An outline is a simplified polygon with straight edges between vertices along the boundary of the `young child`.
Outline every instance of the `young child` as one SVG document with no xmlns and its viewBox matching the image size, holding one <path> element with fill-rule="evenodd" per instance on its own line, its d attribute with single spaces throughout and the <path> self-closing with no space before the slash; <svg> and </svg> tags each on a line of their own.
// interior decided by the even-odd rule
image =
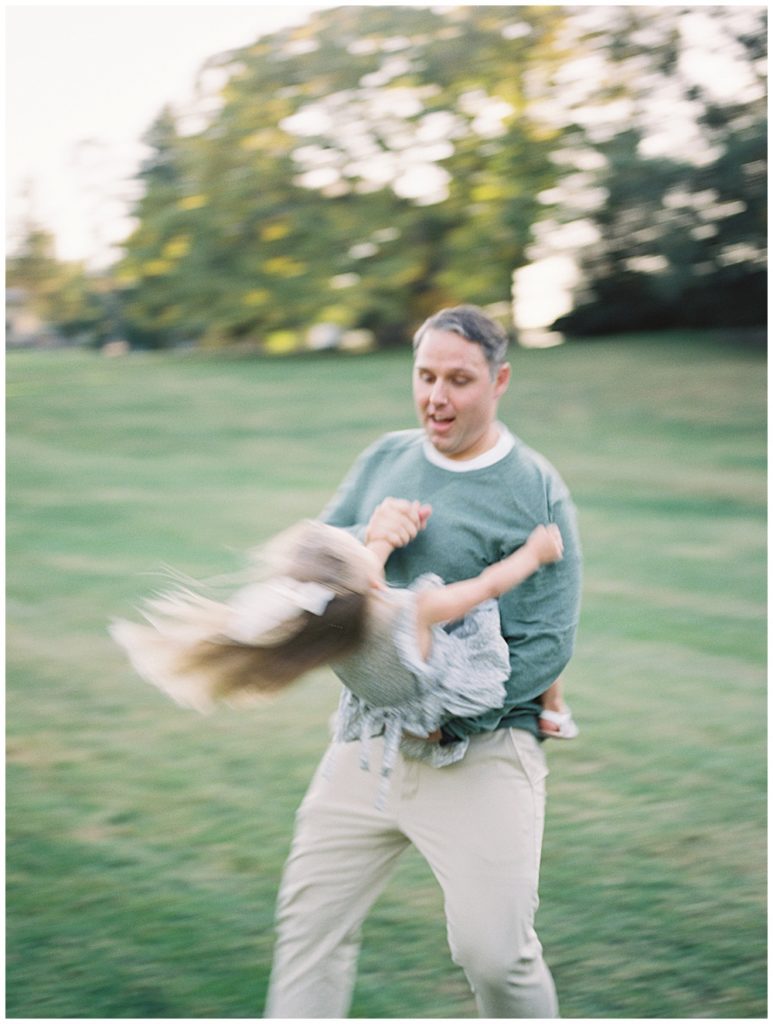
<svg viewBox="0 0 773 1024">
<path fill-rule="evenodd" d="M 316 667 L 329 663 L 345 685 L 337 717 L 336 740 L 363 740 L 363 766 L 367 768 L 367 739 L 384 732 L 385 746 L 382 775 L 388 777 L 398 749 L 441 766 L 461 759 L 470 740 L 441 742 L 442 724 L 452 717 L 469 717 L 502 705 L 510 669 L 507 643 L 502 639 L 496 598 L 523 582 L 540 568 L 562 558 L 563 545 L 557 526 L 538 526 L 520 549 L 471 579 L 445 585 L 437 576 L 423 576 L 407 589 L 386 587 L 383 568 L 393 548 L 387 541 L 377 541 L 367 548 L 347 532 L 316 521 L 304 521 L 280 535 L 264 549 L 269 576 L 238 589 L 228 601 L 213 600 L 185 587 L 148 601 L 143 613 L 148 625 L 117 620 L 111 627 L 111 635 L 125 650 L 137 672 L 181 704 L 203 711 L 219 701 L 230 703 L 274 693 Z M 571 720 L 556 683 L 548 692 L 548 707 L 561 710 L 563 730 Z"/>
</svg>

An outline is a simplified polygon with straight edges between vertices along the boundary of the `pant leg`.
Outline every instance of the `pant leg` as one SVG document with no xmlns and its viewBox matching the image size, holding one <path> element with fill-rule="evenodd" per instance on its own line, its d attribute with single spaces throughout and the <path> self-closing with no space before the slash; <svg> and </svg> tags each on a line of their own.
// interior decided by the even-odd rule
<svg viewBox="0 0 773 1024">
<path fill-rule="evenodd" d="M 505 729 L 473 737 L 466 757 L 457 764 L 439 770 L 416 764 L 414 798 L 401 804 L 401 826 L 431 866 L 444 892 L 449 944 L 454 961 L 463 968 L 474 993 L 481 1018 L 553 1018 L 559 1016 L 555 988 L 533 926 L 538 902 L 538 878 L 544 820 L 546 764 L 541 745 L 526 731 Z"/>
<path fill-rule="evenodd" d="M 333 744 L 328 771 L 319 769 L 299 810 L 293 842 L 280 887 L 277 909 L 277 937 L 265 1018 L 344 1018 L 348 1012 L 354 985 L 362 922 L 387 880 L 394 863 L 409 841 L 395 826 L 394 802 L 390 794 L 385 811 L 376 808 L 380 760 L 374 756 L 370 772 L 360 769 L 360 744 Z M 374 740 L 374 754 L 381 744 Z"/>
</svg>

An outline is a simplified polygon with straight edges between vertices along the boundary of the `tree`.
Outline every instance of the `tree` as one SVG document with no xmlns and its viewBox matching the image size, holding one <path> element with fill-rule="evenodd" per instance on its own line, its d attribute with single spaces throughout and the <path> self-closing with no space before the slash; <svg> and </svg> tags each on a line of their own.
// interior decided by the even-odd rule
<svg viewBox="0 0 773 1024">
<path fill-rule="evenodd" d="M 126 305 L 137 333 L 162 345 L 193 336 L 215 344 L 264 337 L 277 330 L 303 331 L 315 321 L 372 329 L 383 344 L 405 339 L 418 321 L 440 304 L 467 301 L 486 303 L 510 300 L 512 270 L 524 260 L 531 224 L 540 211 L 537 195 L 559 175 L 549 156 L 557 133 L 532 117 L 525 79 L 534 63 L 548 61 L 562 11 L 547 7 L 380 8 L 347 7 L 317 12 L 306 25 L 285 30 L 209 61 L 201 76 L 203 125 L 185 134 L 165 110 L 147 137 L 151 152 L 141 175 L 145 193 L 136 208 L 137 228 L 128 241 L 120 272 L 130 291 Z"/>
<path fill-rule="evenodd" d="M 196 335 L 204 329 L 207 319 L 200 317 L 201 304 L 208 298 L 206 281 L 191 272 L 184 262 L 191 248 L 193 233 L 192 215 L 196 208 L 195 198 L 187 187 L 186 165 L 189 159 L 185 142 L 178 133 L 174 112 L 165 107 L 150 127 L 143 140 L 149 151 L 137 176 L 144 189 L 134 212 L 138 224 L 125 243 L 125 254 L 117 269 L 117 280 L 122 291 L 130 340 L 136 344 L 152 347 L 183 341 L 190 330 Z"/>
<path fill-rule="evenodd" d="M 7 286 L 23 289 L 26 302 L 42 323 L 50 326 L 60 335 L 68 339 L 85 338 L 94 342 L 103 340 L 109 332 L 109 320 L 96 283 L 81 263 L 60 261 L 56 256 L 54 237 L 48 232 L 30 220 L 26 227 L 17 250 L 8 257 L 6 268 Z"/>
<path fill-rule="evenodd" d="M 602 29 L 606 98 L 625 103 L 627 127 L 610 132 L 607 125 L 574 126 L 570 135 L 601 157 L 601 166 L 592 183 L 604 196 L 590 216 L 598 237 L 580 253 L 583 280 L 572 312 L 556 321 L 555 328 L 576 335 L 672 326 L 760 325 L 766 316 L 766 112 L 763 67 L 765 53 L 764 10 L 745 11 L 740 18 L 726 9 L 708 8 L 701 12 L 703 35 L 712 24 L 726 56 L 734 60 L 735 93 L 722 97 L 710 81 L 696 82 L 691 73 L 691 48 L 685 19 L 698 17 L 693 10 L 624 9 L 611 29 Z M 670 112 L 672 121 L 681 116 L 687 141 L 655 124 L 652 113 Z"/>
</svg>

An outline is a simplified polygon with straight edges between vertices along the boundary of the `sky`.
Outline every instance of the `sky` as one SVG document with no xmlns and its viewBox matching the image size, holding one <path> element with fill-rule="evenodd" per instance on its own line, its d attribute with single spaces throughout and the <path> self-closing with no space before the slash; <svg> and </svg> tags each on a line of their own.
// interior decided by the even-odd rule
<svg viewBox="0 0 773 1024">
<path fill-rule="evenodd" d="M 6 7 L 6 232 L 11 246 L 24 218 L 30 214 L 55 233 L 59 259 L 96 259 L 130 227 L 124 213 L 132 174 L 142 156 L 141 138 L 165 103 L 183 103 L 193 95 L 196 73 L 206 59 L 226 50 L 247 44 L 286 25 L 302 22 L 316 6 L 289 2 L 278 5 L 11 5 Z"/>
</svg>

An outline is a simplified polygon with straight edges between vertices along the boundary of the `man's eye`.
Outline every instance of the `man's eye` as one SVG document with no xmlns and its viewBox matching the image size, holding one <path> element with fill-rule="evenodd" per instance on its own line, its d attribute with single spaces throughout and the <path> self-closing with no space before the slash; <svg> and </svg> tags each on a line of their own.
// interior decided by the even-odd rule
<svg viewBox="0 0 773 1024">
<path fill-rule="evenodd" d="M 454 378 L 452 382 L 455 386 L 459 387 L 464 386 L 470 382 L 469 378 L 464 377 L 462 378 Z"/>
</svg>

